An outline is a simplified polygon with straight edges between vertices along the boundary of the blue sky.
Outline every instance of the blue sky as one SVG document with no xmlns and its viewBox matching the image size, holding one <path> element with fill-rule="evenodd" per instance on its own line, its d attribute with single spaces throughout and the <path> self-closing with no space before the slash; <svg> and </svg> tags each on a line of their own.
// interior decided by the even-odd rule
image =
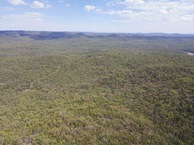
<svg viewBox="0 0 194 145">
<path fill-rule="evenodd" d="M 145 33 L 155 32 L 172 33 L 194 33 L 194 0 L 1 0 L 0 5 L 0 30 L 33 30 L 56 31 L 72 31 L 107 32 L 115 32 L 134 33 L 138 32 Z"/>
</svg>

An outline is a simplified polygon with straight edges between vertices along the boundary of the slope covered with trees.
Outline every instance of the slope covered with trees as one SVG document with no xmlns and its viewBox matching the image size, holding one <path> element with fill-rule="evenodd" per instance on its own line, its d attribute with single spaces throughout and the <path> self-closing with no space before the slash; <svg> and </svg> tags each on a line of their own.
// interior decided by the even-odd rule
<svg viewBox="0 0 194 145">
<path fill-rule="evenodd" d="M 0 144 L 94 144 L 186 144 L 191 145 L 194 141 L 193 139 L 194 129 L 193 125 L 194 115 L 193 97 L 194 93 L 194 57 L 186 54 L 183 50 L 193 50 L 192 38 L 180 37 L 182 38 L 159 38 L 152 40 L 145 38 L 129 38 L 123 39 L 104 37 L 106 38 L 88 38 L 82 37 L 65 38 L 53 40 L 36 40 L 22 36 L 5 36 L 1 36 L 0 56 Z M 177 46 L 179 39 L 184 43 Z"/>
</svg>

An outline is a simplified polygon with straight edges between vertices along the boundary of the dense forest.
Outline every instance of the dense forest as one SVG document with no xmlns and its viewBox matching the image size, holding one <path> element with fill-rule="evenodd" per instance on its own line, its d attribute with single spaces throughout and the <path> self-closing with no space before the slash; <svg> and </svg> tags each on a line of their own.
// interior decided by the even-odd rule
<svg viewBox="0 0 194 145">
<path fill-rule="evenodd" d="M 13 31 L 0 31 L 0 144 L 5 145 L 36 145 L 91 144 L 155 144 L 193 145 L 194 139 L 194 56 L 186 54 L 194 52 L 194 36 L 189 35 L 145 34 L 111 34 L 56 32 L 35 32 Z"/>
</svg>

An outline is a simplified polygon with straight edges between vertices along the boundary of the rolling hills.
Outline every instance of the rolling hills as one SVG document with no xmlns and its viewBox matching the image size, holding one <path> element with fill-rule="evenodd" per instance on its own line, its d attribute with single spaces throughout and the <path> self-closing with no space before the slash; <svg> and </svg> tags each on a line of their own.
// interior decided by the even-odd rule
<svg viewBox="0 0 194 145">
<path fill-rule="evenodd" d="M 185 53 L 194 51 L 194 35 L 140 34 L 83 33 L 77 32 L 43 32 L 21 31 L 0 31 L 0 144 L 39 144 L 43 145 L 54 144 L 143 144 L 160 144 L 191 145 L 194 141 L 193 137 L 194 131 L 193 123 L 194 117 L 194 57 L 190 56 Z"/>
</svg>

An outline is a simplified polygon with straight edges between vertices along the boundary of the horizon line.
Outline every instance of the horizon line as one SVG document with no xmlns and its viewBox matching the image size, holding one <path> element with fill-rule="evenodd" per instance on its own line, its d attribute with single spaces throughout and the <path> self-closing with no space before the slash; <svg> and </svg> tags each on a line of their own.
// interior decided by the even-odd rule
<svg viewBox="0 0 194 145">
<path fill-rule="evenodd" d="M 10 31 L 15 32 L 13 31 L 17 32 L 21 31 L 19 32 L 57 32 L 62 33 L 66 32 L 73 33 L 94 33 L 109 34 L 159 34 L 174 35 L 194 35 L 194 33 L 179 33 L 175 32 L 177 33 L 163 32 L 107 32 L 103 31 L 105 32 L 101 31 L 103 32 L 88 31 L 66 31 L 68 30 L 62 31 L 60 31 L 56 30 L 58 31 L 50 30 L 10 30 L 6 29 L 8 30 L 0 30 L 1 32 L 4 31 L 5 33 L 5 31 L 9 32 L 7 31 L 12 32 Z"/>
</svg>

